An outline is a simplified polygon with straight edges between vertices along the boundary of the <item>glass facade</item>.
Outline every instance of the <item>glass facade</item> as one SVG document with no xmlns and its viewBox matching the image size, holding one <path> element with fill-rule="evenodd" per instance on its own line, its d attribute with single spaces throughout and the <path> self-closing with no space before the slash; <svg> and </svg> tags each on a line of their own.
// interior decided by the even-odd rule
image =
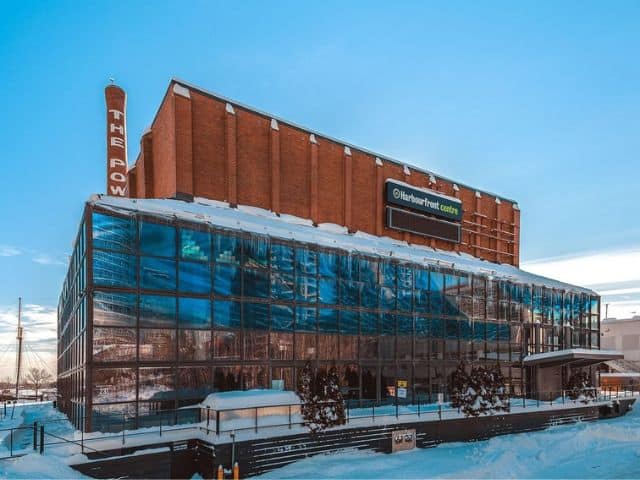
<svg viewBox="0 0 640 480">
<path fill-rule="evenodd" d="M 320 367 L 338 366 L 344 396 L 351 401 L 391 401 L 396 380 L 409 381 L 409 400 L 435 401 L 438 393 L 447 393 L 449 377 L 460 360 L 500 364 L 514 392 L 520 393 L 525 385 L 521 359 L 528 354 L 575 347 L 599 348 L 599 298 L 578 291 L 559 290 L 425 264 L 411 264 L 386 257 L 361 254 L 237 231 L 140 215 L 120 216 L 87 208 L 59 306 L 59 365 L 62 407 L 77 423 L 88 414 L 87 429 L 99 429 L 101 415 L 116 412 L 133 425 L 143 425 L 155 412 L 196 403 L 210 392 L 238 389 L 265 388 L 281 384 L 294 390 L 298 373 L 308 360 Z"/>
</svg>

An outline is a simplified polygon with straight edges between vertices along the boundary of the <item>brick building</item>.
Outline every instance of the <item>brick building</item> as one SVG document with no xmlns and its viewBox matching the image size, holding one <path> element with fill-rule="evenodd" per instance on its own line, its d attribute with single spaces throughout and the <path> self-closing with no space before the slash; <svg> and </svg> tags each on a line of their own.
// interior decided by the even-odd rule
<svg viewBox="0 0 640 480">
<path fill-rule="evenodd" d="M 585 368 L 618 355 L 600 351 L 600 299 L 593 291 L 519 270 L 519 211 L 516 203 L 314 132 L 173 79 L 149 130 L 142 136 L 137 162 L 126 171 L 125 93 L 113 85 L 107 88 L 108 192 L 119 196 L 96 195 L 87 200 L 58 308 L 58 383 L 61 407 L 77 425 L 92 431 L 113 423 L 137 427 L 158 421 L 158 413 L 198 402 L 209 392 L 253 388 L 295 388 L 298 372 L 309 361 L 322 370 L 336 365 L 344 397 L 353 403 L 393 401 L 396 384 L 408 385 L 406 402 L 431 402 L 449 390 L 451 374 L 460 361 L 499 365 L 513 394 L 532 396 L 556 395 L 573 367 Z"/>
</svg>

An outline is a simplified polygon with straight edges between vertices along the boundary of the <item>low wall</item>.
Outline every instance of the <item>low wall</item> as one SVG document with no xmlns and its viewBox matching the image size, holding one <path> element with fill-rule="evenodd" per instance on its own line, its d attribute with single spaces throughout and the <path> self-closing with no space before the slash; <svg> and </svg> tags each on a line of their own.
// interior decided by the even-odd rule
<svg viewBox="0 0 640 480">
<path fill-rule="evenodd" d="M 626 414 L 636 399 L 629 398 L 608 404 L 585 405 L 569 408 L 549 409 L 509 414 L 467 418 L 444 419 L 439 421 L 405 422 L 347 428 L 332 429 L 318 434 L 307 433 L 269 438 L 247 440 L 235 443 L 214 444 L 201 439 L 144 446 L 157 451 L 152 452 L 125 450 L 110 453 L 120 456 L 101 460 L 95 454 L 93 462 L 72 466 L 82 473 L 97 478 L 190 478 L 195 472 L 206 478 L 214 478 L 219 464 L 229 468 L 232 462 L 233 448 L 243 478 L 256 475 L 313 455 L 347 449 L 365 449 L 390 453 L 392 443 L 391 436 L 394 431 L 404 429 L 416 429 L 416 447 L 427 448 L 446 442 L 477 441 L 500 435 L 540 430 L 556 425 L 616 417 Z"/>
</svg>

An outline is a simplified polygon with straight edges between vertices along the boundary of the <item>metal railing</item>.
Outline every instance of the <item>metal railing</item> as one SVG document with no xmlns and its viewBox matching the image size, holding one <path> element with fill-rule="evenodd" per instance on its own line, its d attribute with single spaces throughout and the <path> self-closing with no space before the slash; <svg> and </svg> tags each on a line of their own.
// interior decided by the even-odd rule
<svg viewBox="0 0 640 480">
<path fill-rule="evenodd" d="M 132 423 L 124 413 L 117 417 L 110 415 L 112 423 L 102 423 L 103 426 L 120 427 L 120 431 L 84 433 L 80 430 L 80 438 L 75 438 L 75 429 L 70 439 L 52 426 L 59 422 L 68 422 L 67 418 L 4 429 L 0 429 L 0 436 L 8 454 L 0 453 L 0 460 L 26 455 L 32 451 L 44 452 L 46 448 L 64 444 L 78 446 L 80 452 L 106 457 L 111 456 L 103 452 L 124 447 L 131 443 L 133 439 L 146 435 L 157 436 L 157 441 L 170 432 L 187 431 L 200 432 L 218 437 L 226 435 L 234 442 L 236 433 L 245 432 L 262 433 L 269 431 L 290 429 L 306 426 L 300 411 L 301 404 L 284 405 L 217 410 L 198 407 L 164 410 L 142 418 L 138 428 L 126 430 L 127 422 Z M 390 402 L 372 402 L 366 406 L 354 408 L 345 403 L 345 425 L 361 426 L 381 422 L 412 418 L 421 421 L 439 421 L 458 417 L 462 414 L 459 408 L 453 408 L 448 404 L 437 404 L 422 402 L 402 402 L 394 400 Z M 511 396 L 505 408 L 507 412 L 534 410 L 539 408 L 557 405 L 583 406 L 587 404 L 640 396 L 637 389 L 590 389 L 583 391 L 588 394 L 572 398 L 566 391 L 540 392 L 535 399 Z M 286 411 L 285 422 L 260 422 L 269 416 L 261 415 L 262 411 L 275 408 Z M 234 412 L 235 416 L 243 421 L 225 425 L 224 414 Z M 99 448 L 96 444 L 110 439 L 109 448 Z M 506 411 L 496 411 L 489 414 L 504 414 Z M 282 415 L 271 415 L 271 417 L 282 417 Z"/>
</svg>

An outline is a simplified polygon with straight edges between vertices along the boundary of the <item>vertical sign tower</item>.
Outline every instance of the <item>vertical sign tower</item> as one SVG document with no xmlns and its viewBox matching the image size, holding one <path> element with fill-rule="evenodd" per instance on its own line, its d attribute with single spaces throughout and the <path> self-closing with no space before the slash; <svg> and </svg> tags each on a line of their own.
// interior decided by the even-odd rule
<svg viewBox="0 0 640 480">
<path fill-rule="evenodd" d="M 128 193 L 127 182 L 127 164 L 126 121 L 126 94 L 123 89 L 113 84 L 105 87 L 105 94 L 107 113 L 107 195 L 126 197 Z"/>
</svg>

